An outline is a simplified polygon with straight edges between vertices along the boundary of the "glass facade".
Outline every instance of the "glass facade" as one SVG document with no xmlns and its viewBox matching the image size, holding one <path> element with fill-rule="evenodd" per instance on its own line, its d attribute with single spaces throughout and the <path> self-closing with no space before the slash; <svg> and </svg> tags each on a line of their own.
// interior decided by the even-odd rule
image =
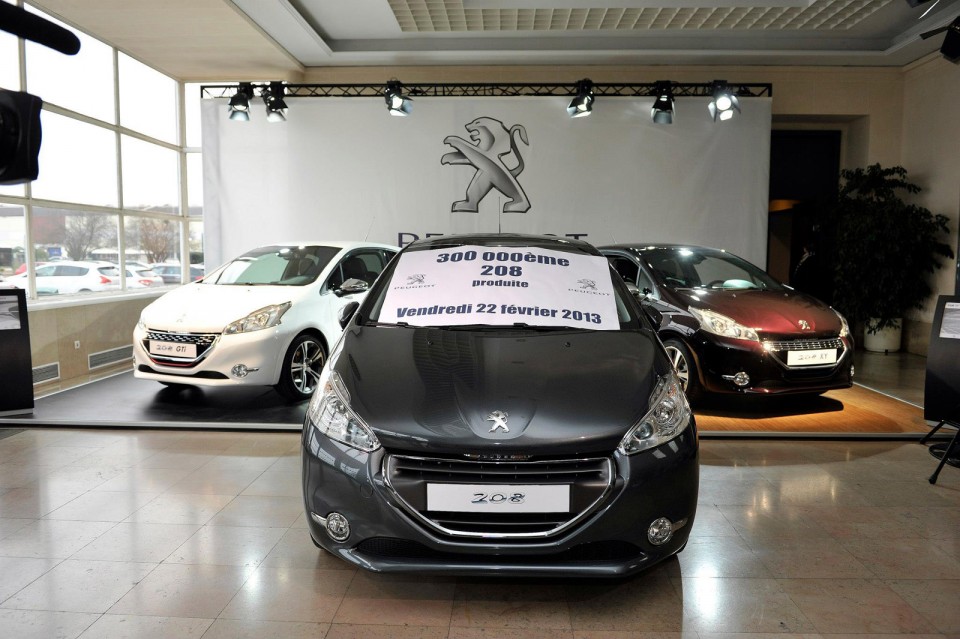
<svg viewBox="0 0 960 639">
<path fill-rule="evenodd" d="M 0 185 L 0 280 L 27 290 L 31 300 L 95 293 L 104 295 L 151 286 L 175 286 L 183 280 L 143 275 L 153 264 L 174 265 L 179 273 L 182 261 L 203 267 L 202 172 L 199 127 L 199 85 L 188 85 L 195 95 L 186 100 L 186 108 L 192 111 L 184 131 L 180 124 L 187 94 L 182 84 L 112 47 L 57 20 L 29 4 L 27 10 L 73 31 L 81 41 L 80 53 L 72 57 L 0 32 L 0 89 L 26 91 L 43 99 L 39 179 L 27 184 Z M 88 280 L 76 279 L 82 270 Z"/>
</svg>

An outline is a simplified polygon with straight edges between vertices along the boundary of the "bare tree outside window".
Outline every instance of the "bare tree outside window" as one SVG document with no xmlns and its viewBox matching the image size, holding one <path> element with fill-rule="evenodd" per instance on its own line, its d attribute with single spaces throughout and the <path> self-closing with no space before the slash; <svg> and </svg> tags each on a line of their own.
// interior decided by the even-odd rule
<svg viewBox="0 0 960 639">
<path fill-rule="evenodd" d="M 139 237 L 139 247 L 151 263 L 161 263 L 172 257 L 176 256 L 178 247 L 177 226 L 172 222 L 150 218 L 141 218 L 138 225 Z"/>
<path fill-rule="evenodd" d="M 114 221 L 112 217 L 103 215 L 70 215 L 65 218 L 63 245 L 69 257 L 75 260 L 85 260 L 94 249 L 116 245 L 116 230 Z"/>
</svg>

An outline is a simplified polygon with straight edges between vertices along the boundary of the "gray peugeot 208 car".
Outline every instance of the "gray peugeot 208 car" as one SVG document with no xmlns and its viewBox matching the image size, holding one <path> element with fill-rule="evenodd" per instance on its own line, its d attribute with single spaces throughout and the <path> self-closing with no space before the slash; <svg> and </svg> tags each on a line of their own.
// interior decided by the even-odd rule
<svg viewBox="0 0 960 639">
<path fill-rule="evenodd" d="M 698 491 L 698 441 L 694 419 L 677 377 L 649 320 L 603 256 L 588 243 L 551 237 L 495 234 L 435 237 L 411 243 L 391 262 L 362 304 L 350 303 L 342 310 L 343 336 L 332 350 L 307 411 L 302 440 L 302 482 L 309 531 L 314 543 L 344 560 L 373 571 L 410 571 L 466 575 L 619 576 L 640 571 L 683 550 L 694 520 Z"/>
</svg>

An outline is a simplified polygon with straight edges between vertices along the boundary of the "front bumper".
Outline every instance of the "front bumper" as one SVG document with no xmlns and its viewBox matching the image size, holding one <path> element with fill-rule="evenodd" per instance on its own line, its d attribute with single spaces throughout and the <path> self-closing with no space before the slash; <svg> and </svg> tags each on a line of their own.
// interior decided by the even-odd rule
<svg viewBox="0 0 960 639">
<path fill-rule="evenodd" d="M 279 369 L 289 338 L 276 327 L 259 331 L 229 335 L 206 333 L 182 333 L 186 344 L 198 340 L 203 336 L 211 342 L 196 359 L 159 358 L 151 355 L 148 350 L 148 331 L 137 326 L 133 335 L 134 371 L 135 377 L 163 382 L 205 386 L 255 385 L 268 386 L 276 384 L 280 373 Z M 248 373 L 241 378 L 232 372 L 234 367 L 240 364 L 246 367 Z"/>
<path fill-rule="evenodd" d="M 817 393 L 831 390 L 851 387 L 853 382 L 853 341 L 849 338 L 831 338 L 841 344 L 836 363 L 824 366 L 804 366 L 790 367 L 785 364 L 786 351 L 772 352 L 765 349 L 763 343 L 719 337 L 699 331 L 691 341 L 704 387 L 709 391 L 717 393 L 738 393 L 764 395 L 799 393 Z M 733 379 L 741 372 L 749 376 L 749 383 L 740 386 Z"/>
<path fill-rule="evenodd" d="M 630 456 L 610 455 L 614 470 L 609 490 L 588 515 L 557 534 L 541 538 L 466 538 L 443 534 L 412 515 L 383 476 L 384 457 L 391 454 L 381 449 L 369 454 L 347 447 L 318 434 L 308 423 L 304 427 L 302 476 L 309 531 L 316 544 L 347 561 L 374 572 L 414 572 L 465 575 L 558 576 L 611 577 L 633 574 L 675 554 L 685 545 L 695 518 L 699 480 L 697 436 L 692 416 L 690 426 L 679 437 L 657 448 Z M 350 522 L 350 535 L 342 544 L 333 540 L 318 520 L 336 511 Z M 652 545 L 646 535 L 651 523 L 662 516 L 679 525 L 668 543 Z"/>
</svg>

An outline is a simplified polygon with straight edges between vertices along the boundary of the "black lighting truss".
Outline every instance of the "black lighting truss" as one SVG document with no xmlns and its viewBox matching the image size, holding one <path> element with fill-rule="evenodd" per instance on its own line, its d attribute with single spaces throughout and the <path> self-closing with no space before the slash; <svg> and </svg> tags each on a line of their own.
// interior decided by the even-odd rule
<svg viewBox="0 0 960 639">
<path fill-rule="evenodd" d="M 414 83 L 398 83 L 404 95 L 411 98 L 422 97 L 505 97 L 528 96 L 562 96 L 569 97 L 577 95 L 579 82 L 566 83 L 548 83 L 466 84 L 452 83 L 436 84 Z M 283 83 L 284 97 L 382 97 L 388 84 L 311 84 Z M 772 97 L 772 83 L 740 83 L 721 81 L 705 83 L 681 83 L 668 81 L 674 97 L 711 97 L 718 83 L 739 97 Z M 598 96 L 655 97 L 662 89 L 662 82 L 649 83 L 591 83 L 593 94 Z M 225 85 L 201 85 L 201 98 L 231 98 L 240 88 L 240 83 Z M 270 82 L 251 83 L 254 97 L 261 97 L 269 92 Z"/>
</svg>

